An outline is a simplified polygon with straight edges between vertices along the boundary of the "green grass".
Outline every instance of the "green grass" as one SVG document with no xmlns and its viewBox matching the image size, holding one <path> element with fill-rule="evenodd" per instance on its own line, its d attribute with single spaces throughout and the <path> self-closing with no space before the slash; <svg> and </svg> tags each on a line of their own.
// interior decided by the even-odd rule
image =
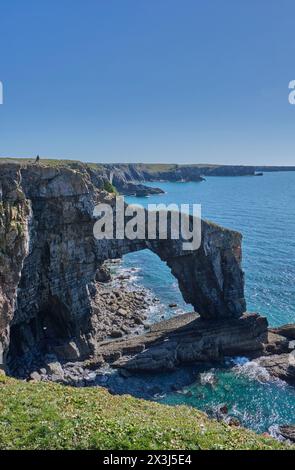
<svg viewBox="0 0 295 470">
<path fill-rule="evenodd" d="M 202 168 L 206 167 L 215 168 L 222 165 L 208 164 L 201 164 L 203 163 L 197 164 L 152 164 L 138 163 L 140 164 L 135 164 L 139 170 L 144 170 L 149 172 L 150 173 L 158 173 L 176 170 L 182 168 Z"/>
<path fill-rule="evenodd" d="M 141 163 L 133 163 L 139 170 L 145 170 L 151 173 L 176 170 L 177 168 L 186 167 L 199 167 L 197 168 L 210 167 L 214 168 L 222 165 L 210 164 L 204 164 L 200 163 L 194 164 L 177 164 L 161 163 L 157 164 Z M 62 159 L 48 159 L 41 156 L 39 164 L 47 165 L 52 166 L 70 166 L 82 164 L 87 166 L 93 169 L 103 169 L 103 165 L 109 165 L 106 163 L 102 163 L 82 162 L 78 160 Z M 35 157 L 29 158 L 3 157 L 0 157 L 0 163 L 7 162 L 14 162 L 26 164 L 35 162 Z M 120 163 L 116 163 L 122 167 L 128 167 L 128 164 Z"/>
<path fill-rule="evenodd" d="M 62 166 L 76 164 L 82 163 L 81 162 L 74 160 L 51 159 L 45 159 L 41 158 L 40 163 L 41 164 L 52 166 Z M 14 162 L 22 164 L 34 163 L 36 157 L 28 158 L 16 158 L 10 157 L 4 158 L 6 157 L 1 157 L 0 159 L 0 163 L 7 162 Z"/>
<path fill-rule="evenodd" d="M 109 449 L 113 450 L 144 449 L 285 449 L 283 445 L 268 437 L 257 435 L 249 430 L 233 427 L 208 419 L 206 415 L 195 409 L 184 406 L 171 407 L 126 396 L 116 396 L 109 394 L 104 388 L 73 388 L 51 383 L 18 381 L 0 374 L 0 449 Z"/>
<path fill-rule="evenodd" d="M 103 169 L 103 164 L 99 163 L 87 162 L 83 162 L 79 160 L 63 159 L 54 159 L 44 158 L 41 156 L 38 165 L 54 166 L 52 167 L 61 166 L 71 166 L 69 167 L 75 166 L 84 165 L 89 167 L 93 169 Z M 23 164 L 25 165 L 31 163 L 35 163 L 36 156 L 30 158 L 6 157 L 0 157 L 0 163 L 8 163 L 13 162 Z"/>
<path fill-rule="evenodd" d="M 179 168 L 199 168 L 201 169 L 205 167 L 208 168 L 216 168 L 224 165 L 200 163 L 192 164 L 184 164 L 162 163 L 154 164 L 156 163 L 134 163 L 138 170 L 142 171 L 146 171 L 151 174 L 164 172 L 171 171 L 175 171 Z M 68 166 L 75 169 L 77 167 L 81 165 L 85 165 L 95 170 L 103 170 L 109 163 L 104 163 L 82 162 L 78 160 L 62 159 L 48 159 L 41 156 L 40 160 L 39 165 L 54 166 L 54 167 L 61 166 Z M 23 164 L 34 163 L 36 157 L 28 158 L 0 157 L 0 163 L 7 162 L 15 162 Z M 125 163 L 118 163 L 115 165 L 120 165 L 120 167 L 127 170 L 129 164 Z"/>
</svg>

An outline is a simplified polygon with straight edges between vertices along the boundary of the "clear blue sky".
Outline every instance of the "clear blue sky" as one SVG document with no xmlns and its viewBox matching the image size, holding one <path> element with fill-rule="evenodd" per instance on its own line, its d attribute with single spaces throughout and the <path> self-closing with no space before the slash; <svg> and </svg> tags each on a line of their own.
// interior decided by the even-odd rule
<svg viewBox="0 0 295 470">
<path fill-rule="evenodd" d="M 38 153 L 43 157 L 80 159 L 87 161 L 208 162 L 239 164 L 295 164 L 295 107 L 288 103 L 288 82 L 295 78 L 295 0 L 37 0 L 0 0 L 0 78 L 4 86 L 4 105 L 0 106 L 0 156 L 31 156 Z"/>
</svg>

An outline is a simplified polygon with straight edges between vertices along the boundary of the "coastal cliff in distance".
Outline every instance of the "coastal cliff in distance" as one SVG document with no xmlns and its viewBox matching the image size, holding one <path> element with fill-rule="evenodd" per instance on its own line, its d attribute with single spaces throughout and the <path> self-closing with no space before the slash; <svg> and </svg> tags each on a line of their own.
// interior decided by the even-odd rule
<svg viewBox="0 0 295 470">
<path fill-rule="evenodd" d="M 128 189 L 128 184 L 138 182 L 155 182 L 159 181 L 182 182 L 199 182 L 204 181 L 206 177 L 225 177 L 248 176 L 261 176 L 263 172 L 290 171 L 295 171 L 295 167 L 275 167 L 259 166 L 261 167 L 238 165 L 190 164 L 155 164 L 133 163 L 131 164 L 104 164 L 104 168 L 108 176 L 113 182 L 116 187 L 120 190 Z M 152 188 L 152 191 L 155 190 L 159 192 L 158 188 Z"/>
<path fill-rule="evenodd" d="M 206 176 L 250 176 L 255 175 L 255 167 L 231 166 L 207 165 L 187 165 L 165 164 L 138 164 L 113 164 L 103 165 L 107 176 L 121 194 L 134 194 L 138 196 L 144 196 L 149 194 L 162 193 L 161 189 L 147 186 L 146 183 L 151 182 L 160 182 L 164 181 L 177 182 L 200 182 L 204 181 Z M 142 187 L 135 188 L 139 183 Z"/>
<path fill-rule="evenodd" d="M 64 165 L 75 170 L 86 168 L 92 173 L 92 178 L 95 175 L 101 186 L 107 190 L 112 188 L 123 195 L 143 197 L 155 194 L 160 194 L 165 193 L 161 187 L 160 182 L 201 182 L 205 181 L 207 177 L 226 177 L 249 176 L 262 176 L 264 172 L 295 171 L 295 166 L 258 166 L 236 165 L 200 164 L 163 164 L 127 163 L 83 163 L 79 161 L 42 159 L 42 163 L 52 166 Z M 24 164 L 34 163 L 34 159 L 0 158 L 0 163 L 13 162 Z M 149 186 L 149 182 L 159 182 L 159 187 Z"/>
</svg>

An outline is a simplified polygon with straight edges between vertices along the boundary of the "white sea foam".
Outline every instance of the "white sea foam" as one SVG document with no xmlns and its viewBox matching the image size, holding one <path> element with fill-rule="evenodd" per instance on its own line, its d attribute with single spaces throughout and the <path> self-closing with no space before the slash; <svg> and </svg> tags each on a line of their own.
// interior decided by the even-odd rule
<svg viewBox="0 0 295 470">
<path fill-rule="evenodd" d="M 200 381 L 202 385 L 209 385 L 213 386 L 216 385 L 217 381 L 217 380 L 214 369 L 211 370 L 207 372 L 204 372 L 200 374 Z"/>
<path fill-rule="evenodd" d="M 236 374 L 245 376 L 252 380 L 255 380 L 261 383 L 275 383 L 279 386 L 286 386 L 285 382 L 275 377 L 271 376 L 267 370 L 263 367 L 258 364 L 254 361 L 252 361 L 246 358 L 235 358 L 234 365 L 233 369 Z"/>
<path fill-rule="evenodd" d="M 235 356 L 237 357 L 228 358 L 226 361 L 227 364 L 230 365 L 242 366 L 249 362 L 249 358 L 242 356 Z"/>
</svg>

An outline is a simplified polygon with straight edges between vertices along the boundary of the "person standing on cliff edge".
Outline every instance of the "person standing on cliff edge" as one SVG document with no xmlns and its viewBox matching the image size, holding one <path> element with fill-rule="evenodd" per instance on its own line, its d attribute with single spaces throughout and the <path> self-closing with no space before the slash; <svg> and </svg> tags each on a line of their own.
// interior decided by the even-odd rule
<svg viewBox="0 0 295 470">
<path fill-rule="evenodd" d="M 40 159 L 39 155 L 37 155 L 35 161 L 35 163 L 39 163 Z"/>
</svg>

